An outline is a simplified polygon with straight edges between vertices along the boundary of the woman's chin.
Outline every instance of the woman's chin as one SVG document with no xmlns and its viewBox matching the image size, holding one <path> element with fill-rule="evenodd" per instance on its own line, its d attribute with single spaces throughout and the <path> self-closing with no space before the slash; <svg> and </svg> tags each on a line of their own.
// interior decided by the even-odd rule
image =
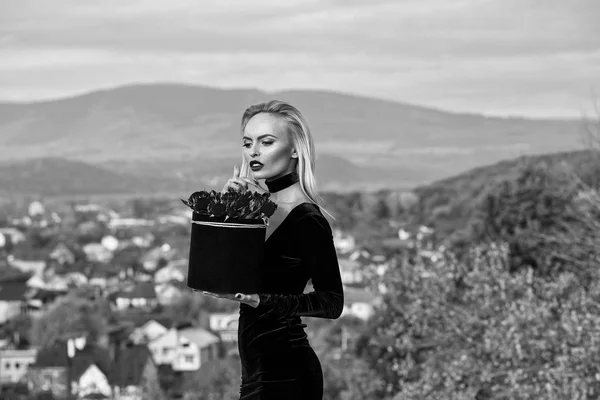
<svg viewBox="0 0 600 400">
<path fill-rule="evenodd" d="M 251 171 L 253 179 L 262 180 L 268 179 L 270 178 L 271 174 L 260 170 L 258 171 Z"/>
</svg>

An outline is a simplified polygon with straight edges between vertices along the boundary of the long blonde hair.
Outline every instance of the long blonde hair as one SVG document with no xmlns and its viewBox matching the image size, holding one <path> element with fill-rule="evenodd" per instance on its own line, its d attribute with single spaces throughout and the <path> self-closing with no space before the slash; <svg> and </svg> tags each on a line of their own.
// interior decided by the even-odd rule
<svg viewBox="0 0 600 400">
<path fill-rule="evenodd" d="M 272 101 L 256 104 L 247 108 L 243 114 L 241 122 L 241 132 L 243 133 L 248 122 L 252 117 L 260 113 L 267 113 L 275 115 L 285 121 L 287 125 L 287 130 L 298 155 L 297 170 L 301 189 L 305 196 L 318 206 L 322 211 L 333 219 L 335 219 L 324 207 L 324 202 L 317 192 L 317 184 L 315 174 L 315 163 L 316 157 L 313 138 L 308 124 L 304 117 L 298 109 L 285 102 L 276 100 Z M 240 176 L 245 177 L 250 177 L 250 168 L 243 155 L 240 172 Z"/>
</svg>

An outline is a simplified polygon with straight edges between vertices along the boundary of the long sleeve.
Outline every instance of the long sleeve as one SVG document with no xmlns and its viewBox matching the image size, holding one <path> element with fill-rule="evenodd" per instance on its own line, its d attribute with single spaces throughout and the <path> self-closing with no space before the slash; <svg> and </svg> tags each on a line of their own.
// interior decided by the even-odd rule
<svg viewBox="0 0 600 400">
<path fill-rule="evenodd" d="M 272 294 L 259 294 L 261 304 L 271 306 L 276 313 L 288 316 L 306 316 L 333 319 L 339 318 L 343 310 L 344 297 L 339 266 L 331 229 L 328 222 L 323 216 L 316 214 L 310 214 L 300 218 L 297 228 L 302 239 L 299 243 L 302 247 L 303 264 L 307 266 L 313 283 L 314 291 L 307 293 L 294 295 Z"/>
</svg>

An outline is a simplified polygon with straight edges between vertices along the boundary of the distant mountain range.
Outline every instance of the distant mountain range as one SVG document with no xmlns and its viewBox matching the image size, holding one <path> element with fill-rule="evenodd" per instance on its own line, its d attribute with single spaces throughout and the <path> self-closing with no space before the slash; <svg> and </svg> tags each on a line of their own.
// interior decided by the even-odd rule
<svg viewBox="0 0 600 400">
<path fill-rule="evenodd" d="M 538 120 L 518 118 L 495 118 L 472 114 L 458 114 L 393 102 L 344 94 L 318 91 L 291 91 L 268 93 L 255 90 L 230 90 L 174 84 L 147 84 L 126 86 L 58 100 L 28 103 L 0 103 L 0 192 L 18 192 L 34 190 L 46 195 L 61 187 L 61 193 L 98 191 L 105 192 L 168 192 L 187 193 L 202 187 L 220 188 L 240 159 L 239 122 L 243 111 L 248 105 L 274 98 L 287 101 L 296 106 L 305 114 L 312 128 L 318 155 L 317 168 L 321 187 L 326 190 L 376 189 L 385 187 L 408 188 L 450 176 L 472 168 L 527 154 L 539 154 L 582 149 L 583 125 L 579 120 Z"/>
</svg>

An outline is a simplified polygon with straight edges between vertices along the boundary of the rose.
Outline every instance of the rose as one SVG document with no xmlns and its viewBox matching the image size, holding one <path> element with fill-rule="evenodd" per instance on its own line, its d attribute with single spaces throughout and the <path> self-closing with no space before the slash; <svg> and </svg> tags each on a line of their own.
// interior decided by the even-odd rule
<svg viewBox="0 0 600 400">
<path fill-rule="evenodd" d="M 225 216 L 227 209 L 224 203 L 216 203 L 212 206 L 211 213 L 212 215 L 216 217 L 221 217 Z"/>
<path fill-rule="evenodd" d="M 197 191 L 192 194 L 187 201 L 182 199 L 181 201 L 197 213 L 217 218 L 225 217 L 225 220 L 242 219 L 257 219 L 261 217 L 270 217 L 274 212 L 278 205 L 269 200 L 270 194 L 247 191 L 243 193 L 236 191 L 230 191 L 223 193 L 212 190 L 210 192 L 204 191 Z"/>
<path fill-rule="evenodd" d="M 225 203 L 229 205 L 237 201 L 239 197 L 238 192 L 228 191 L 230 192 L 223 193 L 221 196 L 221 200 Z"/>
<path fill-rule="evenodd" d="M 226 212 L 228 220 L 229 219 L 234 219 L 239 218 L 241 214 L 240 211 L 231 206 L 229 208 L 228 206 Z"/>
<path fill-rule="evenodd" d="M 271 217 L 274 213 L 277 207 L 275 203 L 271 201 L 268 201 L 264 203 L 260 209 L 261 214 L 263 214 L 266 218 Z"/>
<path fill-rule="evenodd" d="M 191 208 L 196 212 L 203 214 L 207 214 L 208 212 L 207 208 L 209 204 L 210 200 L 210 194 L 206 191 L 199 191 L 192 193 L 189 197 L 187 201 L 182 199 L 180 200 Z"/>
<path fill-rule="evenodd" d="M 251 201 L 252 195 L 252 193 L 248 191 L 239 196 L 237 200 L 237 204 L 241 207 L 245 207 L 249 205 Z"/>
</svg>

